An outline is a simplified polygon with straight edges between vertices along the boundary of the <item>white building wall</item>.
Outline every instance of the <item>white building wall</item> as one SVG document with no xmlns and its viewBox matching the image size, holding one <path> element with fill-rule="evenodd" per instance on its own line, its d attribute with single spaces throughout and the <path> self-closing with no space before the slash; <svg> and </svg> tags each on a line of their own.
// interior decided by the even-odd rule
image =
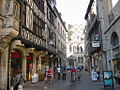
<svg viewBox="0 0 120 90">
<path fill-rule="evenodd" d="M 80 25 L 73 25 L 73 27 L 69 30 L 68 31 L 69 34 L 69 31 L 72 32 L 71 36 L 71 40 L 68 40 L 68 35 L 67 38 L 67 58 L 70 58 L 72 55 L 75 59 L 75 64 L 76 66 L 80 65 L 84 63 L 84 59 L 83 59 L 83 63 L 79 64 L 81 63 L 78 63 L 78 57 L 83 57 L 84 58 L 84 49 L 85 51 L 84 46 L 84 33 L 83 32 L 84 26 Z M 79 52 L 77 52 L 77 46 L 82 47 L 83 50 L 82 53 L 79 47 Z M 76 47 L 76 50 L 74 51 L 73 52 L 73 47 Z M 70 50 L 70 44 L 71 46 L 71 53 Z M 68 62 L 69 64 L 69 61 Z"/>
</svg>

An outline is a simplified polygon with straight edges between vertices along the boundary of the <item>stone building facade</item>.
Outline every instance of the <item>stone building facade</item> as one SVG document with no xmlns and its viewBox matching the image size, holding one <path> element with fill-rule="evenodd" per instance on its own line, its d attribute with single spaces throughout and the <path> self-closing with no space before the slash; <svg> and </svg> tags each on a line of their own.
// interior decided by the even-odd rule
<svg viewBox="0 0 120 90">
<path fill-rule="evenodd" d="M 1 75 L 0 82 L 0 89 L 6 89 L 8 90 L 15 84 L 14 79 L 17 74 L 22 73 L 23 78 L 27 81 L 31 81 L 32 79 L 32 75 L 37 74 L 38 74 L 40 80 L 44 79 L 45 72 L 45 68 L 48 66 L 53 68 L 54 70 L 55 66 L 55 65 L 59 65 L 59 58 L 61 58 L 65 60 L 66 56 L 65 49 L 66 49 L 65 45 L 66 45 L 65 39 L 66 35 L 66 28 L 61 17 L 58 17 L 59 13 L 55 11 L 58 10 L 55 8 L 56 2 L 55 0 L 1 0 L 0 3 L 0 77 Z M 62 29 L 62 34 L 57 34 L 57 32 L 61 30 L 61 29 L 58 29 L 58 25 L 55 23 L 58 22 L 63 23 L 59 25 L 63 28 Z M 64 52 L 60 49 L 58 49 L 58 43 L 57 39 L 60 39 L 61 44 L 60 48 L 64 48 Z"/>
<path fill-rule="evenodd" d="M 77 67 L 83 65 L 84 67 L 85 60 L 84 62 L 85 58 L 84 56 L 85 54 L 84 49 L 85 51 L 84 46 L 84 35 L 83 31 L 84 27 L 83 25 L 79 25 L 75 24 L 75 25 L 68 24 L 68 28 L 67 41 L 67 66 L 70 67 L 68 66 L 73 66 Z"/>
<path fill-rule="evenodd" d="M 101 32 L 100 25 L 98 17 L 98 15 L 96 7 L 97 1 L 95 0 L 90 0 L 87 10 L 86 15 L 85 13 L 85 18 L 87 22 L 87 24 L 85 28 L 85 45 L 86 57 L 86 61 L 88 65 L 87 69 L 91 71 L 92 67 L 93 68 L 99 67 L 99 70 L 102 71 L 103 69 L 102 70 L 103 65 L 102 58 L 102 52 L 101 48 L 102 50 L 101 37 Z"/>
<path fill-rule="evenodd" d="M 119 28 L 120 20 L 120 1 L 118 0 L 90 0 L 90 1 L 87 11 L 85 18 L 86 19 L 88 19 L 89 15 L 91 15 L 90 13 L 92 8 L 91 8 L 94 2 L 96 2 L 96 9 L 97 13 L 96 14 L 98 22 L 99 30 L 100 37 L 98 37 L 101 44 L 100 48 L 101 54 L 101 58 L 102 64 L 101 68 L 104 68 L 100 70 L 103 70 L 101 71 L 106 70 L 112 70 L 114 75 L 116 75 L 116 73 L 120 70 L 119 53 L 119 43 L 120 35 L 119 37 L 120 29 L 119 31 L 120 27 Z M 86 42 L 90 42 L 89 41 L 87 37 L 90 33 L 88 31 L 92 28 L 87 26 L 90 24 L 87 24 L 86 35 Z M 96 33 L 97 28 L 94 28 Z M 88 50 L 87 50 L 88 52 L 90 51 Z M 87 22 L 89 22 L 88 20 Z M 93 36 L 95 36 L 94 34 Z M 93 28 L 92 29 L 93 31 Z M 90 39 L 90 36 L 89 37 Z M 87 47 L 87 44 L 86 45 Z"/>
<path fill-rule="evenodd" d="M 112 70 L 114 75 L 116 75 L 116 74 L 120 69 L 120 64 L 119 60 L 120 54 L 119 50 L 120 46 L 119 43 L 120 45 L 120 34 L 119 36 L 120 32 L 120 26 L 119 28 L 120 20 L 120 1 L 118 0 L 116 0 L 116 3 L 115 0 L 107 0 L 109 1 L 104 2 L 106 1 L 101 2 L 102 5 L 104 9 L 103 8 L 103 12 L 101 16 L 103 16 L 103 20 L 101 20 L 101 26 L 103 29 L 103 34 L 105 35 L 105 39 L 106 39 L 103 44 L 104 48 L 103 49 L 105 50 L 106 54 L 106 58 L 107 62 L 106 65 L 108 70 Z"/>
</svg>

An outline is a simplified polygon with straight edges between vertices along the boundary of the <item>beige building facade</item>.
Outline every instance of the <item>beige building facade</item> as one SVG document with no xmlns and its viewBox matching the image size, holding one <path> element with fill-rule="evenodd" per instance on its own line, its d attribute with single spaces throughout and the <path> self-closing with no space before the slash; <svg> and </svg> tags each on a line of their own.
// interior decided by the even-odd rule
<svg viewBox="0 0 120 90">
<path fill-rule="evenodd" d="M 84 26 L 80 24 L 80 25 L 75 24 L 75 25 L 68 24 L 68 28 L 67 41 L 67 66 L 70 67 L 68 66 L 73 66 L 77 67 L 83 65 L 84 67 L 85 60 L 85 56 L 84 58 L 85 53 L 84 44 L 84 35 L 83 30 L 84 32 L 83 28 L 84 30 Z"/>
<path fill-rule="evenodd" d="M 66 58 L 66 53 L 64 53 L 66 48 L 65 46 L 66 44 L 65 39 L 66 35 L 65 35 L 67 30 L 60 16 L 58 18 L 59 12 L 58 15 L 55 9 L 56 1 L 54 0 L 38 0 L 40 1 L 34 0 L 1 0 L 0 3 L 0 78 L 0 90 L 4 90 L 4 89 L 8 90 L 16 84 L 15 79 L 16 75 L 17 75 L 22 72 L 22 77 L 27 81 L 31 81 L 34 74 L 36 74 L 39 76 L 39 80 L 44 80 L 45 70 L 47 66 L 51 67 L 54 69 L 56 63 L 56 65 L 60 64 L 58 61 L 59 58 Z M 58 27 L 56 23 L 58 20 L 61 24 L 62 30 L 62 35 L 56 33 L 59 31 Z M 60 48 L 64 48 L 64 52 L 63 49 L 58 49 L 58 43 L 57 39 L 60 39 L 61 43 L 62 43 L 60 47 Z M 59 50 L 62 53 L 58 53 Z"/>
</svg>

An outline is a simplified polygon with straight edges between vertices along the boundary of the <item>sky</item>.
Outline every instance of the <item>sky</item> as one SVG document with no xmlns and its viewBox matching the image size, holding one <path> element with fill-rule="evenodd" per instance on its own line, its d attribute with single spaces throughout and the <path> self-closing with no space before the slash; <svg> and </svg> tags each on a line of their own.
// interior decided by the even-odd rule
<svg viewBox="0 0 120 90">
<path fill-rule="evenodd" d="M 88 5 L 88 4 L 90 0 L 56 0 L 57 4 L 57 6 L 56 6 L 59 12 L 61 12 L 62 16 L 61 16 L 63 20 L 64 21 L 68 24 L 84 24 L 85 23 L 84 16 L 85 16 Z"/>
</svg>

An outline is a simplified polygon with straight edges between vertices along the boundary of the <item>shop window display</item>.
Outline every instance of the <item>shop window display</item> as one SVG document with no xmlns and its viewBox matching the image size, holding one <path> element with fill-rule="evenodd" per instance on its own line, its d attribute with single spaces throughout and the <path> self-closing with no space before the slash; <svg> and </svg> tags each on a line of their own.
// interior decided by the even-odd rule
<svg viewBox="0 0 120 90">
<path fill-rule="evenodd" d="M 19 72 L 22 68 L 22 64 L 21 55 L 20 51 L 16 50 L 12 50 L 11 57 L 11 67 L 15 75 L 16 75 L 17 72 L 15 74 L 15 71 L 18 71 Z"/>
<path fill-rule="evenodd" d="M 26 72 L 28 82 L 30 80 L 32 80 L 32 75 L 33 63 L 33 54 L 32 53 L 28 53 L 28 55 L 26 57 L 27 62 L 26 65 Z"/>
<path fill-rule="evenodd" d="M 22 61 L 21 52 L 20 51 L 16 49 L 12 49 L 11 56 L 11 84 L 13 87 L 16 83 L 16 76 L 20 74 L 21 72 L 22 74 Z"/>
</svg>

